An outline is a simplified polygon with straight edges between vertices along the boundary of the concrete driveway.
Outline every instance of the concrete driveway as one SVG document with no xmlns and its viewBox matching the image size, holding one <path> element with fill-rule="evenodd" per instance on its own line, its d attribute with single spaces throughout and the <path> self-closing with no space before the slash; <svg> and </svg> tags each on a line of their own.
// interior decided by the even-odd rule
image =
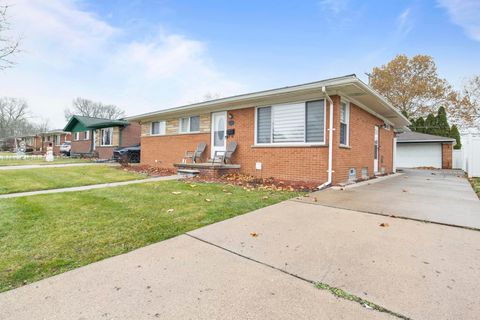
<svg viewBox="0 0 480 320">
<path fill-rule="evenodd" d="M 425 170 L 403 169 L 403 175 L 376 183 L 369 184 L 364 186 L 337 190 L 330 189 L 314 193 L 304 201 L 312 201 L 315 197 L 318 204 L 333 207 L 408 218 L 445 224 L 480 229 L 480 202 L 468 181 L 460 171 L 444 170 Z"/>
<path fill-rule="evenodd" d="M 316 204 L 292 201 L 282 203 L 190 232 L 193 236 L 230 251 L 280 269 L 309 280 L 328 284 L 368 300 L 406 317 L 416 319 L 478 319 L 480 315 L 480 299 L 478 293 L 480 286 L 480 231 L 388 217 L 327 207 Z M 250 232 L 258 233 L 258 237 L 251 237 Z"/>
</svg>

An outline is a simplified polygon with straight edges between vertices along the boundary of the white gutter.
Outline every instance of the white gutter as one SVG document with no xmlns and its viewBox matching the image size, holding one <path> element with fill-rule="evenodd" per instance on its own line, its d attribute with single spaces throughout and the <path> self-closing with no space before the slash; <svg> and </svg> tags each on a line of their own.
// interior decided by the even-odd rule
<svg viewBox="0 0 480 320">
<path fill-rule="evenodd" d="M 322 189 L 332 184 L 332 177 L 333 169 L 332 171 L 333 153 L 333 131 L 335 130 L 333 127 L 333 102 L 329 96 L 326 91 L 326 87 L 322 85 L 322 91 L 324 94 L 329 103 L 329 126 L 328 130 L 329 132 L 328 145 L 329 143 L 328 150 L 328 177 L 327 182 L 326 182 L 318 187 L 318 189 Z"/>
</svg>

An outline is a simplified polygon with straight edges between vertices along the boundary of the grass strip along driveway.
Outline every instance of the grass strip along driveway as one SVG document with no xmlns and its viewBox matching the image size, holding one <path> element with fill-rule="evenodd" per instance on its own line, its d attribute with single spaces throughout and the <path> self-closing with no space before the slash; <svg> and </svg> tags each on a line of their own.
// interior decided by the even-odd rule
<svg viewBox="0 0 480 320">
<path fill-rule="evenodd" d="M 480 177 L 478 178 L 474 178 L 470 179 L 470 181 L 474 190 L 479 198 L 480 198 Z"/>
<path fill-rule="evenodd" d="M 10 289 L 109 257 L 124 253 L 143 246 L 167 239 L 203 226 L 226 219 L 297 196 L 300 193 L 283 191 L 251 190 L 236 186 L 212 183 L 201 183 L 193 184 L 181 181 L 166 181 L 111 188 L 99 189 L 67 194 L 63 193 L 0 200 L 0 292 Z"/>
<path fill-rule="evenodd" d="M 4 171 L 0 172 L 0 194 L 5 194 L 30 191 L 54 189 L 90 185 L 104 183 L 125 181 L 146 178 L 146 175 L 124 171 L 118 168 L 100 165 L 98 166 L 82 166 L 49 168 L 23 169 Z"/>
</svg>

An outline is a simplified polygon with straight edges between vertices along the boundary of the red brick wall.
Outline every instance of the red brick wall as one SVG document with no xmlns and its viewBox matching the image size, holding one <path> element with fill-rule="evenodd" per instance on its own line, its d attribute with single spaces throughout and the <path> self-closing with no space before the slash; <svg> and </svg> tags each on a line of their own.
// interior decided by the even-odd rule
<svg viewBox="0 0 480 320">
<path fill-rule="evenodd" d="M 140 144 L 141 127 L 139 123 L 133 122 L 128 125 L 128 126 L 121 129 L 121 146 L 124 147 L 134 146 Z"/>
<path fill-rule="evenodd" d="M 91 152 L 91 141 L 89 140 L 78 140 L 77 142 L 75 139 L 72 143 L 71 153 L 78 154 Z"/>
<path fill-rule="evenodd" d="M 334 120 L 335 124 L 334 139 L 335 146 L 334 157 L 334 181 L 337 182 L 347 181 L 349 177 L 349 168 L 356 168 L 356 177 L 361 179 L 362 173 L 362 168 L 368 168 L 368 176 L 374 176 L 374 127 L 379 125 L 379 172 L 382 172 L 389 173 L 393 172 L 393 142 L 394 134 L 393 130 L 387 130 L 382 127 L 383 121 L 350 102 L 350 111 L 349 148 L 339 146 L 340 136 L 340 110 L 337 106 L 338 101 L 335 101 L 335 112 Z"/>
<path fill-rule="evenodd" d="M 159 167 L 172 168 L 174 163 L 181 163 L 185 153 L 185 151 L 194 151 L 199 143 L 203 142 L 207 143 L 207 147 L 203 155 L 203 162 L 210 158 L 210 133 L 204 134 L 185 134 L 170 136 L 145 136 L 141 138 L 141 163 Z"/>
<path fill-rule="evenodd" d="M 452 164 L 453 150 L 452 146 L 454 145 L 451 143 L 443 143 L 442 146 L 442 169 L 452 169 Z"/>
<path fill-rule="evenodd" d="M 254 134 L 255 108 L 239 109 L 227 112 L 233 115 L 233 119 L 235 123 L 234 127 L 228 126 L 235 129 L 235 136 L 229 138 L 229 140 L 234 140 L 239 144 L 233 158 L 233 163 L 241 165 L 241 172 L 252 175 L 266 178 L 271 177 L 287 180 L 314 182 L 324 183 L 327 180 L 328 147 L 323 146 L 319 147 L 254 147 Z M 262 162 L 262 170 L 256 170 L 256 162 Z M 327 109 L 327 120 L 328 118 L 328 107 Z"/>
<path fill-rule="evenodd" d="M 265 178 L 272 177 L 279 179 L 322 183 L 327 180 L 328 158 L 328 146 L 302 147 L 262 147 L 254 146 L 254 129 L 255 107 L 229 111 L 227 112 L 233 116 L 234 125 L 228 127 L 235 130 L 235 135 L 228 138 L 237 142 L 238 146 L 233 158 L 233 163 L 241 165 L 241 172 Z M 354 166 L 357 170 L 357 177 L 361 177 L 361 167 L 369 167 L 369 175 L 373 175 L 374 125 L 383 125 L 383 121 L 352 104 L 350 112 L 350 149 L 339 148 L 340 125 L 339 112 L 340 97 L 333 96 L 334 106 L 334 113 L 333 156 L 334 160 L 333 167 L 333 184 L 348 180 L 348 169 Z M 156 165 L 163 167 L 172 167 L 174 163 L 181 162 L 186 150 L 194 150 L 200 141 L 205 141 L 209 146 L 211 138 L 210 133 L 206 134 L 194 134 L 167 136 L 145 136 L 141 137 L 142 150 L 141 159 L 142 164 Z M 392 172 L 393 132 L 379 128 L 379 168 L 385 167 L 385 172 Z M 326 125 L 328 129 L 329 108 L 327 103 L 326 116 Z M 210 158 L 210 151 L 207 146 L 204 159 Z M 256 162 L 262 162 L 262 170 L 256 170 Z M 328 130 L 326 131 L 326 139 L 328 145 Z"/>
<path fill-rule="evenodd" d="M 98 158 L 101 159 L 111 159 L 113 156 L 113 152 L 116 147 L 109 147 L 97 146 L 95 150 L 98 154 Z"/>
</svg>

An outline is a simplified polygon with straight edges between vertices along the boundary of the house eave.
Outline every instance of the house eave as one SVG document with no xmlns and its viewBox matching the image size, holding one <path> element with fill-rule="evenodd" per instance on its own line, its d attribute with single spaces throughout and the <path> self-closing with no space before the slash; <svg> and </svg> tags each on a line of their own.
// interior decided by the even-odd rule
<svg viewBox="0 0 480 320">
<path fill-rule="evenodd" d="M 369 112 L 381 117 L 387 123 L 391 124 L 395 127 L 403 127 L 411 124 L 402 114 L 375 91 L 356 77 L 355 75 L 349 75 L 343 77 L 335 78 L 304 84 L 240 95 L 166 109 L 138 115 L 124 118 L 130 121 L 151 121 L 161 118 L 186 116 L 193 113 L 202 113 L 213 112 L 223 110 L 233 110 L 269 104 L 273 100 L 278 101 L 282 100 L 287 101 L 296 97 L 317 95 L 319 99 L 322 98 L 322 87 L 326 87 L 330 94 L 335 94 L 349 96 L 357 100 L 357 101 L 367 96 L 371 98 L 368 103 L 361 103 L 368 106 Z"/>
</svg>

